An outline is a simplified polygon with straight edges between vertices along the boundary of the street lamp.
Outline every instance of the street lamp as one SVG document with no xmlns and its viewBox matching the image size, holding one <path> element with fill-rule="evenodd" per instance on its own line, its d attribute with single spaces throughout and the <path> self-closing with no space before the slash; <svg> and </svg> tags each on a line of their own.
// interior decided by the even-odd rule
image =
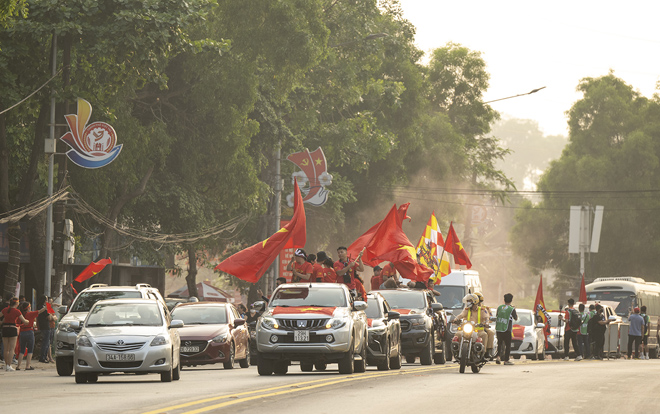
<svg viewBox="0 0 660 414">
<path fill-rule="evenodd" d="M 328 47 L 334 48 L 351 44 L 359 43 L 359 42 L 371 40 L 389 36 L 388 33 L 381 32 L 381 33 L 370 34 L 362 39 L 355 40 L 332 45 L 328 45 Z"/>
<path fill-rule="evenodd" d="M 531 91 L 530 92 L 516 95 L 507 97 L 484 102 L 484 104 L 486 104 L 498 101 L 509 99 L 522 96 L 529 95 L 537 92 L 541 90 L 546 88 L 545 86 L 540 88 L 534 89 Z"/>
</svg>

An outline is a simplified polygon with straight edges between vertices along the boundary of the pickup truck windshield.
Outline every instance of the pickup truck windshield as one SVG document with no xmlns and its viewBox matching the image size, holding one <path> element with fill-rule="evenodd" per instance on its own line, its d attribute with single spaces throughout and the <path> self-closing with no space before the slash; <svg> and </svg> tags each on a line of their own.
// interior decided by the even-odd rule
<svg viewBox="0 0 660 414">
<path fill-rule="evenodd" d="M 427 307 L 425 297 L 425 293 L 422 291 L 378 291 L 385 298 L 392 309 L 422 309 Z"/>
<path fill-rule="evenodd" d="M 321 288 L 317 289 L 304 287 L 297 287 L 293 288 L 283 288 L 276 291 L 269 304 L 270 307 L 282 306 L 283 307 L 306 306 L 331 307 L 344 307 L 348 306 L 344 290 L 340 288 Z"/>
</svg>

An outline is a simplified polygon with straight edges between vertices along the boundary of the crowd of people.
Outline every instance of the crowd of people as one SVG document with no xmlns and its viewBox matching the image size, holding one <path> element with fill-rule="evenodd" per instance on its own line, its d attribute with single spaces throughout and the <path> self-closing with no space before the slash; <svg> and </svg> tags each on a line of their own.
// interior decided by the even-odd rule
<svg viewBox="0 0 660 414">
<path fill-rule="evenodd" d="M 57 321 L 57 317 L 52 313 L 48 313 L 53 309 L 46 304 L 52 304 L 52 300 L 44 296 L 40 302 L 40 310 L 31 311 L 31 303 L 26 301 L 24 297 L 12 297 L 7 299 L 0 315 L 0 320 L 2 324 L 1 335 L 1 355 L 7 372 L 20 370 L 23 363 L 23 370 L 35 370 L 31 364 L 35 346 L 35 327 L 41 335 L 41 345 L 39 361 L 44 363 L 53 362 L 51 346 Z"/>
</svg>

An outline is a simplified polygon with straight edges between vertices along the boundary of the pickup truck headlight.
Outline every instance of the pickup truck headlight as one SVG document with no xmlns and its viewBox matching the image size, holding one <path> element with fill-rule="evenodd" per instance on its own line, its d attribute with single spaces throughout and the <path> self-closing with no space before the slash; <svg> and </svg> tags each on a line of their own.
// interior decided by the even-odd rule
<svg viewBox="0 0 660 414">
<path fill-rule="evenodd" d="M 261 319 L 261 323 L 264 328 L 269 329 L 278 329 L 279 327 L 278 323 L 277 323 L 276 319 L 275 319 L 271 317 L 262 317 Z"/>
<path fill-rule="evenodd" d="M 152 346 L 157 346 L 166 345 L 169 343 L 169 339 L 166 337 L 162 335 L 158 335 L 152 340 L 151 345 Z"/>
<path fill-rule="evenodd" d="M 411 325 L 413 329 L 423 329 L 426 327 L 426 323 L 424 319 L 425 318 L 412 318 L 414 319 L 410 319 Z"/>
<path fill-rule="evenodd" d="M 58 329 L 61 331 L 68 332 L 74 332 L 75 330 L 71 327 L 70 322 L 59 323 Z"/>
<path fill-rule="evenodd" d="M 222 343 L 226 342 L 228 337 L 228 333 L 223 333 L 218 335 L 212 339 L 212 342 L 218 343 Z"/>
<path fill-rule="evenodd" d="M 326 329 L 337 329 L 342 327 L 346 325 L 347 321 L 347 318 L 331 318 L 325 326 Z"/>
<path fill-rule="evenodd" d="M 82 335 L 78 337 L 76 341 L 76 345 L 79 347 L 92 347 L 91 341 L 89 339 L 86 335 Z"/>
</svg>

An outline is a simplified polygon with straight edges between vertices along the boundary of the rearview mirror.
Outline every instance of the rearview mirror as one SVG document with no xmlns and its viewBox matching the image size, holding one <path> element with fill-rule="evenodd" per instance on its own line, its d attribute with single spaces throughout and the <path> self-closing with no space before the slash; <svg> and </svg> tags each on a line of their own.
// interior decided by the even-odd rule
<svg viewBox="0 0 660 414">
<path fill-rule="evenodd" d="M 353 306 L 354 310 L 358 311 L 362 311 L 366 310 L 368 306 L 366 302 L 362 301 L 355 301 Z"/>
<path fill-rule="evenodd" d="M 184 322 L 181 320 L 172 320 L 170 324 L 169 328 L 180 328 L 184 327 Z"/>
<path fill-rule="evenodd" d="M 263 301 L 257 301 L 252 304 L 251 308 L 256 310 L 259 311 L 263 311 L 265 308 L 265 302 Z"/>
<path fill-rule="evenodd" d="M 234 319 L 234 325 L 237 327 L 245 324 L 246 320 L 242 318 L 236 318 L 238 319 Z"/>
<path fill-rule="evenodd" d="M 434 312 L 442 311 L 444 308 L 442 304 L 440 303 L 433 303 L 432 302 L 431 307 Z"/>
<path fill-rule="evenodd" d="M 545 324 L 541 323 L 537 323 L 536 327 L 539 328 L 545 328 Z"/>
<path fill-rule="evenodd" d="M 78 330 L 79 329 L 81 324 L 80 321 L 73 321 L 69 322 L 69 327 L 74 330 Z"/>
<path fill-rule="evenodd" d="M 58 312 L 63 315 L 67 313 L 68 307 L 69 306 L 64 305 L 59 307 Z"/>
<path fill-rule="evenodd" d="M 616 321 L 617 319 L 618 318 L 614 315 L 610 315 L 612 316 L 609 316 L 608 320 L 611 321 Z"/>
<path fill-rule="evenodd" d="M 387 313 L 389 314 L 387 315 L 389 320 L 396 319 L 400 319 L 400 313 L 398 312 L 391 311 Z"/>
</svg>

